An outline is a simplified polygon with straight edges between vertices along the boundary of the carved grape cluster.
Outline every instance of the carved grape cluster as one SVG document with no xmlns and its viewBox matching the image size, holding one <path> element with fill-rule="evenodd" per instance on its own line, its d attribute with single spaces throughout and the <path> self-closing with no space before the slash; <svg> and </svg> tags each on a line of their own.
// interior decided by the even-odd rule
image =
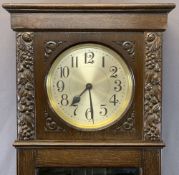
<svg viewBox="0 0 179 175">
<path fill-rule="evenodd" d="M 34 55 L 33 46 L 33 33 L 27 32 L 25 33 L 18 33 L 17 36 L 17 91 L 18 111 L 18 137 L 20 140 L 24 140 L 33 139 L 35 135 L 34 128 L 35 121 L 34 117 L 35 113 L 34 108 L 34 89 L 33 60 L 33 53 Z"/>
<path fill-rule="evenodd" d="M 160 138 L 160 127 L 161 123 L 160 119 L 161 115 L 161 37 L 160 33 L 147 33 L 146 36 L 146 50 L 145 69 L 145 73 L 144 102 L 144 136 L 146 140 L 159 140 Z"/>
<path fill-rule="evenodd" d="M 160 120 L 161 104 L 160 99 L 157 98 L 155 93 L 154 93 L 153 89 L 148 90 L 150 91 L 146 91 L 145 95 L 144 108 L 145 113 L 144 114 L 145 119 L 146 119 L 144 124 L 145 124 L 144 132 L 146 137 L 146 139 L 152 140 L 156 140 L 160 139 L 160 131 L 158 127 L 160 127 Z"/>
</svg>

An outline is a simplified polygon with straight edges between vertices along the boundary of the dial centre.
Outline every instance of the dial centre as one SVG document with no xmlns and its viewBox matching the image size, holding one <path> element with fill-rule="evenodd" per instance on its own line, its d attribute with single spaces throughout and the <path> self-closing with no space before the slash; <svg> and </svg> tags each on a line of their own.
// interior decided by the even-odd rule
<svg viewBox="0 0 179 175">
<path fill-rule="evenodd" d="M 93 87 L 91 83 L 87 83 L 86 85 L 86 89 L 90 89 L 89 90 L 93 88 L 91 87 Z"/>
</svg>

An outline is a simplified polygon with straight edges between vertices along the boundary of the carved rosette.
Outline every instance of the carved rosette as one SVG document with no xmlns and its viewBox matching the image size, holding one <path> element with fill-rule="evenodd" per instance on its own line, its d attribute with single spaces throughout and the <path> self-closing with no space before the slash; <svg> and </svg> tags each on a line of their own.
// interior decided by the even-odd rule
<svg viewBox="0 0 179 175">
<path fill-rule="evenodd" d="M 16 39 L 17 49 L 17 111 L 18 139 L 21 140 L 30 140 L 35 138 L 35 107 L 34 86 L 34 53 L 33 42 L 34 34 L 31 32 L 19 32 L 21 33 L 17 33 Z"/>
<path fill-rule="evenodd" d="M 144 98 L 144 139 L 147 140 L 155 141 L 160 140 L 161 130 L 161 63 L 161 56 L 162 49 L 161 51 L 162 41 L 162 37 L 161 33 L 147 33 L 149 32 L 145 33 L 145 71 Z"/>
<path fill-rule="evenodd" d="M 65 132 L 65 129 L 59 126 L 56 122 L 57 121 L 53 121 L 55 120 L 45 111 L 45 115 L 44 113 L 45 119 L 45 131 L 56 132 L 57 131 L 61 132 Z"/>
<path fill-rule="evenodd" d="M 54 51 L 64 42 L 62 41 L 46 41 L 44 45 L 45 55 L 46 58 L 48 58 L 53 52 Z"/>
<path fill-rule="evenodd" d="M 135 130 L 135 110 L 133 109 L 128 115 L 126 119 L 122 124 L 122 125 L 119 126 L 115 129 L 120 131 L 123 132 L 134 132 Z"/>
<path fill-rule="evenodd" d="M 135 42 L 133 41 L 115 41 L 115 43 L 119 45 L 127 52 L 130 57 L 130 58 L 134 59 L 135 57 Z"/>
</svg>

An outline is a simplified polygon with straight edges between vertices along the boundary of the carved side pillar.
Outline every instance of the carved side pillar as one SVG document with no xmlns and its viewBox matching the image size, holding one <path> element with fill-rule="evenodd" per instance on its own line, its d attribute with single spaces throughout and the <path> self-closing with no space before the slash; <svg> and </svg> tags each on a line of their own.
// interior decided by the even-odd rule
<svg viewBox="0 0 179 175">
<path fill-rule="evenodd" d="M 18 32 L 17 35 L 16 39 L 17 43 L 17 117 L 18 121 L 17 125 L 18 129 L 18 139 L 21 140 L 30 140 L 35 139 L 35 105 L 34 84 L 34 48 L 33 43 L 34 33 L 30 32 Z"/>
<path fill-rule="evenodd" d="M 162 34 L 158 32 L 146 32 L 145 35 L 145 68 L 144 93 L 144 139 L 147 140 L 153 141 L 157 141 L 161 139 L 161 85 L 162 87 L 161 80 L 162 56 Z"/>
</svg>

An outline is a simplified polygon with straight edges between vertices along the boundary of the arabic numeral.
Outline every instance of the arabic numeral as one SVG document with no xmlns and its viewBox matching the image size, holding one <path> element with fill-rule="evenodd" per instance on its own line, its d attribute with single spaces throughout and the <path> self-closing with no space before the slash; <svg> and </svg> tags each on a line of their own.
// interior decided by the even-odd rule
<svg viewBox="0 0 179 175">
<path fill-rule="evenodd" d="M 85 113 L 85 116 L 88 121 L 91 121 L 92 120 L 91 113 L 91 109 L 89 108 L 88 107 Z"/>
<path fill-rule="evenodd" d="M 101 105 L 100 108 L 101 109 L 99 113 L 101 116 L 105 116 L 107 113 L 108 112 L 105 104 L 103 105 Z"/>
<path fill-rule="evenodd" d="M 72 55 L 71 60 L 71 65 L 73 69 L 75 67 L 78 68 L 78 57 L 73 57 Z"/>
<path fill-rule="evenodd" d="M 60 93 L 61 92 L 64 90 L 65 86 L 64 82 L 61 80 L 59 80 L 56 85 L 57 85 L 57 89 Z"/>
<path fill-rule="evenodd" d="M 75 117 L 77 114 L 78 105 L 74 105 L 75 109 L 74 108 L 74 113 L 73 113 Z"/>
<path fill-rule="evenodd" d="M 63 77 L 66 78 L 68 77 L 70 72 L 68 67 L 66 66 L 62 67 L 60 67 L 60 77 L 63 78 Z"/>
<path fill-rule="evenodd" d="M 68 97 L 68 95 L 66 94 L 62 94 L 61 97 L 61 105 L 66 106 L 69 104 Z"/>
<path fill-rule="evenodd" d="M 104 69 L 105 65 L 105 57 L 103 55 L 102 60 L 102 66 Z"/>
<path fill-rule="evenodd" d="M 112 95 L 112 96 L 109 101 L 111 104 L 112 102 L 115 107 L 118 102 L 119 104 L 119 101 L 116 96 L 116 94 Z"/>
<path fill-rule="evenodd" d="M 118 68 L 115 66 L 111 66 L 110 69 L 111 74 L 110 77 L 113 78 L 117 78 L 117 74 Z"/>
<path fill-rule="evenodd" d="M 122 90 L 122 86 L 121 83 L 123 83 L 119 80 L 115 80 L 114 82 L 116 85 L 114 88 L 115 91 L 118 92 Z"/>
<path fill-rule="evenodd" d="M 93 64 L 94 62 L 94 53 L 90 51 L 89 52 L 85 52 L 85 64 Z"/>
</svg>

